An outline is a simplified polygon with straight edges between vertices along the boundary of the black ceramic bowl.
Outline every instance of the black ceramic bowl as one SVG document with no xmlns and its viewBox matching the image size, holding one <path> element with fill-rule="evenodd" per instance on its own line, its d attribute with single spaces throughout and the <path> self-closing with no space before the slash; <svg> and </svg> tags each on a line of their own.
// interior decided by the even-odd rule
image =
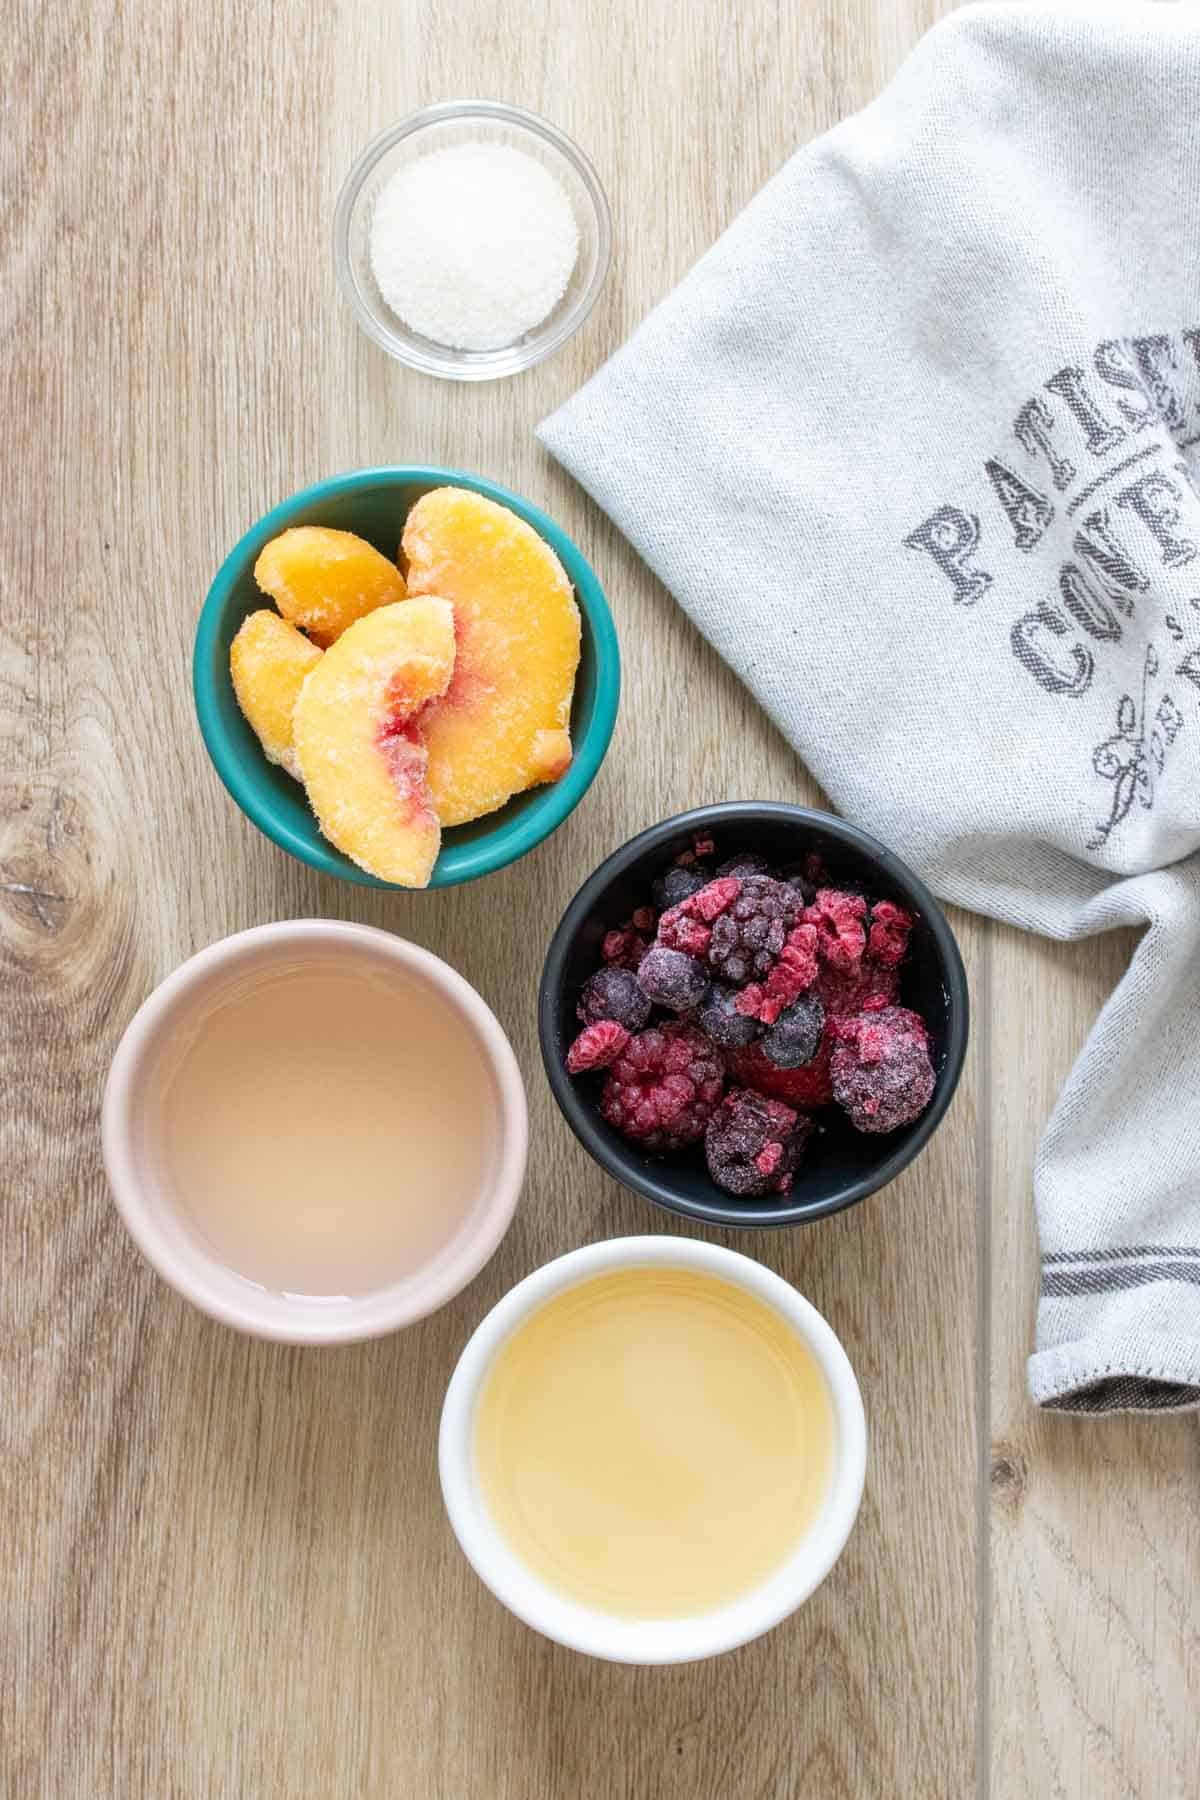
<svg viewBox="0 0 1200 1800">
<path fill-rule="evenodd" d="M 783 803 L 729 803 L 692 810 L 645 830 L 607 858 L 577 892 L 555 933 L 546 958 L 539 998 L 539 1030 L 543 1058 L 553 1093 L 569 1125 L 592 1156 L 616 1179 L 672 1213 L 723 1227 L 772 1227 L 806 1222 L 848 1207 L 888 1184 L 919 1154 L 943 1118 L 961 1074 L 968 1033 L 968 991 L 962 961 L 952 930 L 931 893 L 909 868 L 869 834 L 830 814 Z M 580 1028 L 575 1009 L 581 986 L 599 965 L 603 934 L 650 900 L 650 882 L 699 836 L 713 837 L 717 862 L 754 849 L 779 866 L 794 864 L 811 851 L 819 853 L 834 886 L 842 879 L 899 902 L 915 914 L 910 953 L 901 971 L 900 1002 L 919 1011 L 929 1027 L 937 1084 L 929 1107 L 913 1124 L 886 1135 L 858 1133 L 836 1106 L 818 1114 L 823 1129 L 800 1167 L 790 1194 L 741 1202 L 716 1187 L 707 1173 L 702 1146 L 671 1157 L 648 1155 L 608 1126 L 598 1111 L 601 1076 L 570 1077 L 565 1070 L 565 1051 Z"/>
</svg>

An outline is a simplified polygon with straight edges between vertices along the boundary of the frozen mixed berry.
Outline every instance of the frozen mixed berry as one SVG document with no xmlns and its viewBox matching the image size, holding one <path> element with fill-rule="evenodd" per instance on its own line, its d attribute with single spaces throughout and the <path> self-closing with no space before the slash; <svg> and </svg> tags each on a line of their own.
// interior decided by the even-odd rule
<svg viewBox="0 0 1200 1800">
<path fill-rule="evenodd" d="M 752 875 L 769 873 L 769 863 L 765 857 L 755 852 L 742 852 L 719 865 L 716 872 L 718 877 L 729 877 L 744 878 Z"/>
<path fill-rule="evenodd" d="M 690 1011 L 702 1003 L 709 991 L 710 979 L 703 962 L 678 950 L 664 948 L 656 944 L 644 957 L 638 969 L 637 979 L 642 990 L 652 1003 L 680 1013 Z"/>
<path fill-rule="evenodd" d="M 803 994 L 788 1007 L 768 1029 L 761 1040 L 763 1055 L 779 1069 L 794 1069 L 810 1062 L 816 1054 L 821 1042 L 825 1021 L 824 1007 L 815 995 Z"/>
<path fill-rule="evenodd" d="M 634 1035 L 611 1067 L 599 1104 L 603 1118 L 615 1129 L 652 1152 L 681 1149 L 700 1138 L 724 1090 L 724 1072 L 718 1053 L 699 1031 L 685 1022 L 678 1021 Z"/>
<path fill-rule="evenodd" d="M 660 912 L 665 912 L 678 905 L 705 886 L 711 878 L 709 871 L 701 864 L 693 862 L 690 866 L 679 864 L 672 865 L 652 885 L 652 899 Z"/>
<path fill-rule="evenodd" d="M 613 1063 L 631 1041 L 631 1033 L 622 1025 L 612 1020 L 603 1020 L 586 1026 L 569 1048 L 565 1064 L 569 1073 L 574 1075 L 594 1069 L 606 1067 Z"/>
<path fill-rule="evenodd" d="M 597 970 L 583 986 L 577 1008 L 577 1016 L 583 1024 L 589 1025 L 604 1021 L 614 1021 L 630 1032 L 641 1030 L 649 1020 L 652 1004 L 640 986 L 637 976 L 633 971 L 616 965 L 610 965 Z"/>
<path fill-rule="evenodd" d="M 709 997 L 696 1015 L 696 1024 L 721 1049 L 738 1049 L 751 1044 L 759 1035 L 761 1028 L 758 1020 L 740 1008 L 740 991 L 718 982 L 713 984 Z"/>
<path fill-rule="evenodd" d="M 753 874 L 739 880 L 738 894 L 712 921 L 708 960 L 714 974 L 730 986 L 741 987 L 754 980 L 764 981 L 781 954 L 797 914 L 799 899 L 795 891 L 768 875 Z M 704 897 L 703 891 L 685 905 L 698 906 Z M 723 885 L 719 881 L 710 885 L 715 888 Z"/>
<path fill-rule="evenodd" d="M 757 1197 L 770 1192 L 787 1193 L 805 1144 L 814 1127 L 812 1121 L 782 1102 L 752 1091 L 732 1089 L 709 1121 L 705 1134 L 706 1160 L 715 1184 L 737 1197 Z"/>
<path fill-rule="evenodd" d="M 867 902 L 861 894 L 830 888 L 821 888 L 804 914 L 805 921 L 817 927 L 819 954 L 833 968 L 843 972 L 851 972 L 860 965 L 866 946 L 866 928 L 864 921 L 867 911 Z"/>
<path fill-rule="evenodd" d="M 869 914 L 867 941 L 867 954 L 877 963 L 893 967 L 902 962 L 907 952 L 909 939 L 913 923 L 912 916 L 892 901 L 882 900 L 875 903 Z"/>
<path fill-rule="evenodd" d="M 651 1152 L 678 1150 L 707 1134 L 712 1177 L 729 1192 L 749 1195 L 788 1190 L 805 1139 L 815 1128 L 807 1113 L 839 1101 L 859 1131 L 888 1132 L 920 1115 L 936 1086 L 925 1029 L 918 1016 L 897 1004 L 900 968 L 908 953 L 913 916 L 893 900 L 871 898 L 852 882 L 832 880 L 815 853 L 779 869 L 750 848 L 714 867 L 716 847 L 708 837 L 698 839 L 656 878 L 648 903 L 606 934 L 602 966 L 584 985 L 576 1011 L 584 1028 L 567 1054 L 570 1071 L 607 1070 L 600 1107 L 609 1123 Z M 655 1007 L 682 1015 L 656 1027 Z"/>
<path fill-rule="evenodd" d="M 836 1038 L 831 1057 L 831 1076 L 834 1097 L 858 1130 L 868 1133 L 889 1132 L 916 1119 L 926 1109 L 937 1081 L 928 1050 L 928 1033 L 920 1016 L 905 1007 L 891 1006 L 842 1021 L 836 1026 Z"/>
</svg>

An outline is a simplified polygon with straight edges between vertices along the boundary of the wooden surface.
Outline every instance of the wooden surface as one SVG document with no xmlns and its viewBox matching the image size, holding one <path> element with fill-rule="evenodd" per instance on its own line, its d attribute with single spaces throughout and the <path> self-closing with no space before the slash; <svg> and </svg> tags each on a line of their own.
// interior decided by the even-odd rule
<svg viewBox="0 0 1200 1800">
<path fill-rule="evenodd" d="M 3 1311 L 0 1470 L 0 1791 L 6 1796 L 399 1796 L 403 1800 L 929 1800 L 1193 1796 L 1200 1786 L 1194 1694 L 1200 1638 L 1191 1604 L 1200 1540 L 1200 1445 L 1193 1420 L 1083 1422 L 1035 1416 L 1023 1392 L 1036 1272 L 1028 1174 L 1036 1131 L 1129 946 L 1114 942 L 1072 953 L 956 916 L 973 986 L 976 1034 L 961 1094 L 930 1152 L 884 1198 L 810 1230 L 743 1241 L 828 1313 L 861 1373 L 873 1433 L 866 1505 L 844 1561 L 808 1608 L 767 1639 L 713 1664 L 654 1672 L 591 1664 L 523 1629 L 479 1585 L 452 1542 L 439 1502 L 433 1444 L 444 1383 L 467 1333 L 514 1279 L 570 1245 L 665 1223 L 599 1175 L 556 1115 L 536 1059 L 532 987 L 545 942 L 569 894 L 602 854 L 642 825 L 688 804 L 730 797 L 818 798 L 804 770 L 604 520 L 534 446 L 531 426 L 593 370 L 798 143 L 871 97 L 940 8 L 930 0 L 741 0 L 410 0 L 353 5 L 20 0 L 8 33 L 0 397 L 7 468 L 0 536 L 0 912 L 3 922 Z M 201 750 L 187 686 L 191 631 L 212 569 L 250 520 L 295 488 L 338 469 L 387 460 L 446 462 L 492 474 L 544 505 L 575 536 L 606 582 L 622 635 L 627 683 L 621 725 L 596 788 L 550 844 L 494 880 L 436 897 L 382 898 L 316 877 L 259 838 L 224 795 Z M 361 1347 L 309 1353 L 245 1341 L 190 1311 L 137 1258 L 110 1207 L 97 1153 L 98 1096 L 116 1038 L 148 989 L 189 952 L 241 926 L 299 914 L 353 917 L 389 927 L 446 955 L 483 991 L 512 1035 L 529 1083 L 534 1147 L 527 1193 L 502 1252 L 457 1303 L 407 1334 Z M 479 389 L 440 386 L 399 370 L 362 339 L 335 289 L 326 239 L 337 184 L 366 137 L 423 101 L 472 93 L 527 103 L 562 123 L 592 155 L 615 205 L 616 266 L 591 324 L 559 358 L 515 382 Z"/>
</svg>

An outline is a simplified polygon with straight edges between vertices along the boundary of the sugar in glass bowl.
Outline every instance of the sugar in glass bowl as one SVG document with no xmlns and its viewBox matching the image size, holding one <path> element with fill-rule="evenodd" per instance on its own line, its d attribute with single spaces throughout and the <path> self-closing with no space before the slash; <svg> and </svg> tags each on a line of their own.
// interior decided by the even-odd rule
<svg viewBox="0 0 1200 1800">
<path fill-rule="evenodd" d="M 603 188 L 590 162 L 563 132 L 533 113 L 495 101 L 443 102 L 417 111 L 376 138 L 359 157 L 344 183 L 334 215 L 333 245 L 336 274 L 362 330 L 385 351 L 412 368 L 447 379 L 477 381 L 517 374 L 560 348 L 586 320 L 602 288 L 611 258 L 611 217 Z M 431 152 L 471 143 L 504 145 L 533 158 L 556 179 L 570 203 L 579 234 L 578 254 L 564 294 L 545 319 L 512 342 L 496 349 L 466 350 L 444 345 L 409 328 L 384 301 L 372 270 L 370 254 L 371 221 L 378 197 L 391 178 L 408 163 Z"/>
</svg>

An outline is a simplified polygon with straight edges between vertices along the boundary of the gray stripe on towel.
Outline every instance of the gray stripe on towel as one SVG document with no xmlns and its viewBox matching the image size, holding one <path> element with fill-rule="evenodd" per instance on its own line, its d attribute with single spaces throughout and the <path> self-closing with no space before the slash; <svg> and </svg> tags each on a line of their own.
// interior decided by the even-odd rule
<svg viewBox="0 0 1200 1800">
<path fill-rule="evenodd" d="M 1157 1245 L 1138 1245 L 1045 1254 L 1042 1259 L 1043 1266 L 1082 1262 L 1099 1262 L 1139 1257 L 1200 1258 L 1200 1245 L 1161 1246 Z"/>
<path fill-rule="evenodd" d="M 1141 1264 L 1135 1266 L 1095 1267 L 1050 1271 L 1043 1274 L 1042 1291 L 1045 1296 L 1081 1297 L 1102 1292 L 1114 1292 L 1162 1282 L 1184 1282 L 1200 1285 L 1200 1257 L 1173 1262 Z"/>
</svg>

